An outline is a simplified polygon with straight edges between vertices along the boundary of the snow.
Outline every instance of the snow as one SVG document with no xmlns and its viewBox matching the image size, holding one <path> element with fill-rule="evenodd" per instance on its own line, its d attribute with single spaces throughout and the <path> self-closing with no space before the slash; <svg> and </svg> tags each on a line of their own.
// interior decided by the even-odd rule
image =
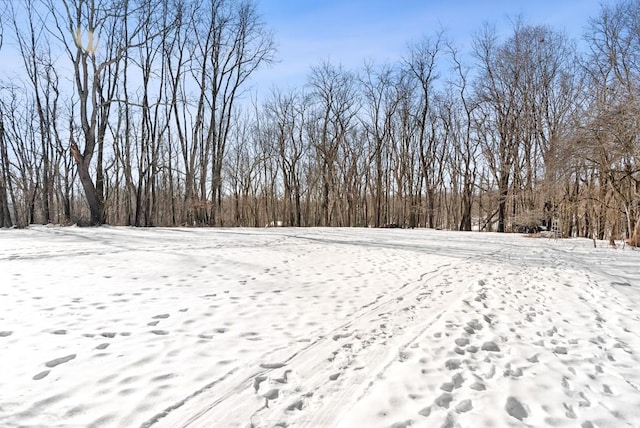
<svg viewBox="0 0 640 428">
<path fill-rule="evenodd" d="M 517 235 L 393 229 L 165 229 L 46 227 L 0 231 L 0 427 L 346 427 L 640 427 L 640 287 L 637 250 L 609 248 L 605 242 L 594 248 L 590 240 L 533 239 Z"/>
</svg>

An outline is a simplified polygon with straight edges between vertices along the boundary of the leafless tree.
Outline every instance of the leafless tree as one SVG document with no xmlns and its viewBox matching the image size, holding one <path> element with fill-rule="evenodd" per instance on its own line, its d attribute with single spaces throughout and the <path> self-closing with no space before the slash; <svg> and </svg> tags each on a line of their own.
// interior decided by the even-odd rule
<svg viewBox="0 0 640 428">
<path fill-rule="evenodd" d="M 326 61 L 318 66 L 312 67 L 309 82 L 314 110 L 310 123 L 310 140 L 317 155 L 321 181 L 321 197 L 320 201 L 321 215 L 318 219 L 318 225 L 328 226 L 332 224 L 334 205 L 337 199 L 336 165 L 338 161 L 338 156 L 342 145 L 346 144 L 346 136 L 355 123 L 354 118 L 359 109 L 355 75 L 339 66 L 333 65 Z"/>
<path fill-rule="evenodd" d="M 397 82 L 398 107 L 393 118 L 393 131 L 391 135 L 393 142 L 393 159 L 394 165 L 393 172 L 396 183 L 396 189 L 399 198 L 398 217 L 401 218 L 401 223 L 413 228 L 419 226 L 421 217 L 420 204 L 422 192 L 420 153 L 420 146 L 418 141 L 419 129 L 418 123 L 415 119 L 415 113 L 418 109 L 418 101 L 414 95 L 416 88 L 416 81 L 403 72 Z"/>
<path fill-rule="evenodd" d="M 507 212 L 507 199 L 519 145 L 519 123 L 521 116 L 521 99 L 518 90 L 522 76 L 521 52 L 524 48 L 523 41 L 515 37 L 500 45 L 495 30 L 486 25 L 474 40 L 474 53 L 478 61 L 479 75 L 476 82 L 476 93 L 481 103 L 479 104 L 480 114 L 476 120 L 477 126 L 482 127 L 483 151 L 497 186 L 498 198 L 498 232 L 505 232 L 505 224 Z"/>
<path fill-rule="evenodd" d="M 35 222 L 73 222 L 89 214 L 91 224 L 164 225 L 229 225 L 262 226 L 266 224 L 341 226 L 394 224 L 472 230 L 477 216 L 481 229 L 509 231 L 522 222 L 561 219 L 566 233 L 594 236 L 633 234 L 640 217 L 640 153 L 636 130 L 640 124 L 640 35 L 640 0 L 626 0 L 602 6 L 600 15 L 590 21 L 586 36 L 588 51 L 583 60 L 567 36 L 551 28 L 515 21 L 511 33 L 503 39 L 487 25 L 475 36 L 472 63 L 439 33 L 412 43 L 401 61 L 350 70 L 326 61 L 312 68 L 304 88 L 274 89 L 268 97 L 255 101 L 252 112 L 241 103 L 256 69 L 275 60 L 275 41 L 253 0 L 16 0 L 0 11 L 0 49 L 9 29 L 20 57 L 21 81 L 10 74 L 0 78 L 0 226 L 25 225 Z"/>
<path fill-rule="evenodd" d="M 583 158 L 598 169 L 597 198 L 601 208 L 597 214 L 597 226 L 593 232 L 602 240 L 606 232 L 613 230 L 618 222 L 616 212 L 623 213 L 627 237 L 632 234 L 640 219 L 640 140 L 635 130 L 640 126 L 640 100 L 637 93 L 640 87 L 640 3 L 636 0 L 624 0 L 614 5 L 602 5 L 600 15 L 591 20 L 585 37 L 590 46 L 586 64 L 589 76 L 590 99 L 587 121 L 582 123 L 579 134 L 582 145 L 580 149 Z M 616 201 L 613 210 L 604 208 L 611 205 L 607 199 L 609 195 Z"/>
<path fill-rule="evenodd" d="M 436 132 L 435 93 L 434 82 L 440 77 L 437 70 L 438 60 L 442 52 L 443 35 L 440 31 L 433 37 L 426 37 L 409 48 L 409 54 L 404 61 L 405 71 L 416 83 L 418 101 L 416 117 L 418 132 L 419 154 L 422 177 L 424 181 L 426 193 L 426 214 L 428 227 L 435 228 L 435 214 L 436 190 L 440 181 L 438 171 L 441 166 L 438 162 L 438 153 L 440 149 L 437 145 Z"/>
<path fill-rule="evenodd" d="M 13 221 L 11 217 L 9 201 L 9 192 L 8 187 L 10 182 L 9 171 L 9 163 L 7 145 L 4 132 L 4 104 L 0 98 L 0 227 L 10 227 L 13 225 Z M 4 20 L 4 16 L 3 12 L 0 12 L 0 52 L 1 52 L 4 39 L 4 28 L 3 24 Z"/>
<path fill-rule="evenodd" d="M 73 68 L 75 92 L 77 97 L 73 111 L 78 113 L 77 123 L 73 120 L 69 135 L 75 136 L 75 127 L 81 131 L 82 139 L 79 145 L 75 138 L 71 140 L 70 149 L 78 170 L 78 176 L 82 185 L 91 214 L 90 223 L 94 225 L 101 224 L 105 221 L 105 200 L 104 169 L 105 137 L 118 83 L 121 62 L 133 45 L 134 36 L 140 31 L 140 26 L 130 31 L 124 31 L 125 16 L 132 12 L 127 1 L 122 2 L 98 0 L 62 0 L 61 2 L 49 0 L 48 7 L 55 25 L 51 30 L 62 44 Z M 122 37 L 126 34 L 131 37 L 127 40 Z"/>
<path fill-rule="evenodd" d="M 54 216 L 51 207 L 53 203 L 54 193 L 53 182 L 57 173 L 53 170 L 57 153 L 55 149 L 55 140 L 57 123 L 58 77 L 51 56 L 50 47 L 45 38 L 45 29 L 33 0 L 24 0 L 20 3 L 16 2 L 10 4 L 11 22 L 12 28 L 23 63 L 29 85 L 32 89 L 33 103 L 38 122 L 36 131 L 39 141 L 38 155 L 42 164 L 37 185 L 39 190 L 42 207 L 42 222 L 50 223 Z M 18 7 L 22 8 L 22 14 L 17 11 Z"/>
<path fill-rule="evenodd" d="M 301 195 L 302 191 L 301 184 L 301 162 L 307 151 L 306 140 L 304 136 L 306 124 L 306 104 L 305 95 L 292 90 L 286 93 L 276 89 L 267 100 L 264 107 L 266 115 L 265 124 L 271 135 L 271 146 L 267 149 L 278 154 L 279 166 L 283 184 L 284 198 L 283 210 L 287 226 L 302 226 Z"/>
<path fill-rule="evenodd" d="M 473 115 L 478 103 L 470 93 L 471 89 L 469 83 L 469 68 L 462 63 L 458 50 L 449 43 L 448 47 L 454 74 L 450 83 L 453 92 L 451 98 L 451 109 L 446 121 L 452 129 L 455 142 L 451 145 L 453 152 L 453 161 L 451 167 L 460 180 L 460 204 L 461 216 L 458 230 L 472 231 L 472 213 L 474 194 L 476 187 L 478 153 L 480 144 L 473 127 Z"/>
<path fill-rule="evenodd" d="M 261 19 L 254 2 L 242 0 L 209 0 L 198 7 L 190 23 L 190 29 L 194 37 L 192 41 L 193 77 L 199 88 L 198 100 L 193 128 L 193 150 L 199 151 L 199 197 L 201 201 L 211 200 L 212 204 L 204 220 L 210 224 L 222 224 L 221 212 L 223 199 L 222 184 L 222 171 L 227 142 L 233 124 L 232 120 L 237 101 L 242 94 L 248 78 L 261 66 L 272 61 L 275 50 L 273 37 Z"/>
<path fill-rule="evenodd" d="M 374 227 L 380 227 L 382 223 L 392 222 L 388 215 L 384 217 L 384 210 L 388 209 L 388 204 L 384 203 L 386 193 L 390 191 L 389 186 L 383 186 L 386 177 L 391 177 L 391 166 L 388 161 L 391 155 L 392 146 L 393 118 L 400 102 L 398 94 L 398 71 L 388 64 L 376 67 L 372 64 L 366 64 L 361 78 L 362 94 L 364 100 L 363 109 L 365 113 L 363 124 L 369 144 L 368 163 L 372 166 L 374 178 L 371 184 L 373 193 L 373 223 Z"/>
</svg>

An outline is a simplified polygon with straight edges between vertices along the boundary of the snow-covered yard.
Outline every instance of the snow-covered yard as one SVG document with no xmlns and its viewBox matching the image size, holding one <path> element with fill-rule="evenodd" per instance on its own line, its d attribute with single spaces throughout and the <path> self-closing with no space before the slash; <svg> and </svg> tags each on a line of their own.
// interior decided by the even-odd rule
<svg viewBox="0 0 640 428">
<path fill-rule="evenodd" d="M 590 240 L 529 239 L 522 236 L 418 230 L 331 229 L 166 229 L 36 227 L 0 232 L 0 426 L 5 427 L 449 427 L 609 427 L 640 426 L 640 252 L 613 248 L 602 242 L 595 250 Z"/>
</svg>

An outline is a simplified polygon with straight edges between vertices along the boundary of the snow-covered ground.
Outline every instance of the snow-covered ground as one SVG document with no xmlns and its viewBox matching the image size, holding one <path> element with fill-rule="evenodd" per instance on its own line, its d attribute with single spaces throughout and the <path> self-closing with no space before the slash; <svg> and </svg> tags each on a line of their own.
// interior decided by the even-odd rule
<svg viewBox="0 0 640 428">
<path fill-rule="evenodd" d="M 595 250 L 590 240 L 531 239 L 524 236 L 417 230 L 326 229 L 167 229 L 33 227 L 26 230 L 0 230 L 0 426 L 5 427 L 461 427 L 640 427 L 640 251 L 610 249 L 604 242 Z"/>
</svg>

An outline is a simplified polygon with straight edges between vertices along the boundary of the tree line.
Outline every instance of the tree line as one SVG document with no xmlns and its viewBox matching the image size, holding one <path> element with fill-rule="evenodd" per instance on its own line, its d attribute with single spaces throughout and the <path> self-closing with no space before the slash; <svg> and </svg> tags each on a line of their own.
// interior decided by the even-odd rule
<svg viewBox="0 0 640 428">
<path fill-rule="evenodd" d="M 384 63 L 366 62 L 356 71 L 325 60 L 310 68 L 304 86 L 274 89 L 262 99 L 251 103 L 251 77 L 276 59 L 276 40 L 259 13 L 259 3 L 244 0 L 22 0 L 5 2 L 0 21 L 0 54 L 6 57 L 8 42 L 16 53 L 21 72 L 0 76 L 0 226 L 7 227 L 40 223 L 153 226 L 262 226 L 272 224 L 291 226 L 400 226 L 508 232 L 554 226 L 567 236 L 628 237 L 640 221 L 640 103 L 640 0 L 627 0 L 604 6 L 588 22 L 580 45 L 556 28 L 515 21 L 509 35 L 501 37 L 491 25 L 480 26 L 467 56 L 441 31 L 409 44 L 399 61 Z"/>
</svg>

